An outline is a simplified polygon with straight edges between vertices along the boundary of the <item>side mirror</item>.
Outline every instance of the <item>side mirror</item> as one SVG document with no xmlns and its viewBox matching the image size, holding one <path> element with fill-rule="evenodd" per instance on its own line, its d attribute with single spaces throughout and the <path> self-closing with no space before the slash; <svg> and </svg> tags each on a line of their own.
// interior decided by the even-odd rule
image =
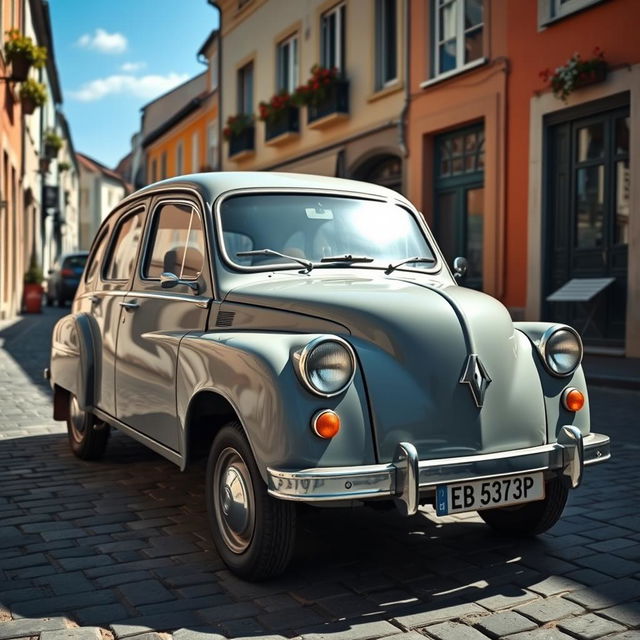
<svg viewBox="0 0 640 640">
<path fill-rule="evenodd" d="M 468 269 L 468 262 L 466 258 L 458 256 L 453 261 L 453 266 L 454 276 L 457 280 L 461 280 L 465 275 Z"/>
<path fill-rule="evenodd" d="M 200 289 L 198 282 L 194 280 L 184 280 L 180 279 L 177 275 L 171 272 L 163 272 L 160 277 L 161 287 L 165 289 L 173 288 L 178 285 L 184 285 L 189 287 L 197 294 L 199 293 Z"/>
</svg>

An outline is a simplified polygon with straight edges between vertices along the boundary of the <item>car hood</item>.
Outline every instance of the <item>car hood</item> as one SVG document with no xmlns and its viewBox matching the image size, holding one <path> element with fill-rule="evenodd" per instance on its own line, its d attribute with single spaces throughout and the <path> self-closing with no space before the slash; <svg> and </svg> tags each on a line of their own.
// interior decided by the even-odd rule
<svg viewBox="0 0 640 640">
<path fill-rule="evenodd" d="M 265 281 L 236 288 L 227 295 L 225 301 L 275 308 L 326 319 L 342 325 L 356 351 L 368 391 L 379 457 L 383 462 L 391 459 L 397 442 L 409 440 L 417 446 L 421 459 L 501 451 L 543 444 L 546 440 L 546 424 L 542 391 L 529 340 L 514 328 L 508 312 L 500 302 L 482 293 L 454 285 L 447 285 L 425 275 L 384 274 L 372 271 L 372 275 L 310 274 L 306 276 L 274 274 Z M 485 394 L 479 399 L 472 388 L 482 382 L 478 377 L 485 378 Z"/>
</svg>

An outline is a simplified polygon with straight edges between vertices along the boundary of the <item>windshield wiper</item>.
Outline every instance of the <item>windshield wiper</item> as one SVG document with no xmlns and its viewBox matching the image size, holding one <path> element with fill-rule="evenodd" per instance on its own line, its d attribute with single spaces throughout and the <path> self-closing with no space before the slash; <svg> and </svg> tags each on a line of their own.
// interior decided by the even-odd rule
<svg viewBox="0 0 640 640">
<path fill-rule="evenodd" d="M 405 264 L 412 263 L 434 263 L 436 262 L 435 258 L 431 257 L 415 257 L 413 258 L 408 258 L 395 264 L 389 264 L 388 268 L 385 270 L 385 274 L 388 275 L 401 266 Z"/>
<path fill-rule="evenodd" d="M 240 257 L 247 256 L 255 256 L 259 255 L 280 257 L 286 259 L 296 262 L 304 267 L 309 273 L 313 268 L 313 264 L 311 261 L 293 256 L 269 249 L 262 249 L 258 250 L 254 250 L 237 252 L 236 256 Z"/>
<path fill-rule="evenodd" d="M 339 256 L 330 256 L 321 258 L 321 263 L 333 262 L 350 263 L 370 263 L 374 261 L 374 259 L 366 256 L 354 256 L 350 254 L 347 254 Z"/>
</svg>

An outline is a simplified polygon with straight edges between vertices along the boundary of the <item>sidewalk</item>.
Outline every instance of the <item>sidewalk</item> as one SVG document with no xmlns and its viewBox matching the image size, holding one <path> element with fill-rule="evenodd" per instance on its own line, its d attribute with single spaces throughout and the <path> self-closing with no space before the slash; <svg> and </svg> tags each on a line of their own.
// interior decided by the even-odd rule
<svg viewBox="0 0 640 640">
<path fill-rule="evenodd" d="M 629 389 L 640 390 L 640 358 L 630 358 L 595 355 L 584 355 L 583 364 L 587 381 L 590 385 Z"/>
</svg>

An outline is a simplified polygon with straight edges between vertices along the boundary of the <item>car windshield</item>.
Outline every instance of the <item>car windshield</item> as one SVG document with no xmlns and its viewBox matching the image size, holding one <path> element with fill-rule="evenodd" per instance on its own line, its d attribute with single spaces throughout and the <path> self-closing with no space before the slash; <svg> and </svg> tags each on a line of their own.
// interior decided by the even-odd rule
<svg viewBox="0 0 640 640">
<path fill-rule="evenodd" d="M 322 262 L 323 258 L 366 257 L 374 260 L 342 260 L 335 263 L 344 266 L 386 268 L 389 264 L 415 257 L 429 258 L 429 261 L 405 264 L 402 268 L 431 269 L 435 261 L 434 255 L 416 220 L 406 208 L 390 203 L 357 198 L 308 194 L 264 194 L 232 196 L 223 201 L 220 208 L 220 218 L 225 249 L 228 258 L 237 266 L 269 269 L 273 266 L 295 268 L 301 266 L 288 258 L 271 255 L 238 256 L 237 253 L 267 249 L 313 262 L 315 268 L 336 266 L 329 262 Z"/>
</svg>

